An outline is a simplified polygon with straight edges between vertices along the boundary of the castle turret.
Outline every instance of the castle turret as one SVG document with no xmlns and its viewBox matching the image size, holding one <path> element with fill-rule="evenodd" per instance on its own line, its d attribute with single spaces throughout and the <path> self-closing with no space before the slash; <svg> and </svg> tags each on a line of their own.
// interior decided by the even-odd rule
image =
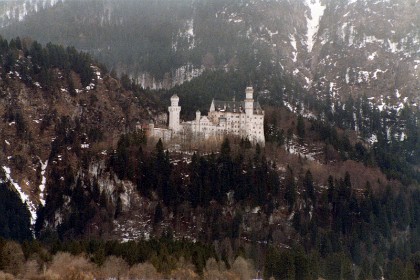
<svg viewBox="0 0 420 280">
<path fill-rule="evenodd" d="M 247 116 L 251 117 L 253 114 L 253 103 L 254 105 L 253 93 L 254 91 L 252 87 L 247 87 L 246 90 L 246 98 L 244 102 L 245 104 L 245 111 Z"/>
<path fill-rule="evenodd" d="M 181 130 L 180 121 L 180 114 L 181 108 L 178 104 L 179 102 L 179 98 L 175 93 L 171 98 L 171 106 L 168 107 L 169 115 L 169 129 L 171 129 L 175 132 L 179 132 Z"/>
<path fill-rule="evenodd" d="M 196 121 L 195 119 L 196 123 L 196 131 L 199 132 L 200 130 L 200 125 L 201 113 L 198 109 L 196 112 Z"/>
<path fill-rule="evenodd" d="M 245 91 L 246 95 L 246 99 L 244 100 L 245 108 L 245 135 L 250 139 L 254 138 L 253 137 L 253 108 L 254 104 L 253 93 L 253 89 L 251 86 L 247 87 Z"/>
</svg>

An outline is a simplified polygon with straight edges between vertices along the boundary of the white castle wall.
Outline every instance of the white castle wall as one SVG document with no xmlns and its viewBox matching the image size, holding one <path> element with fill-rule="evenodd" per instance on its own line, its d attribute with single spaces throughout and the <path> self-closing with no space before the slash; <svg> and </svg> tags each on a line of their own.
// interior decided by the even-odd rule
<svg viewBox="0 0 420 280">
<path fill-rule="evenodd" d="M 169 125 L 167 129 L 157 128 L 151 127 L 150 135 L 156 138 L 162 138 L 162 140 L 167 140 L 176 136 L 188 135 L 192 135 L 192 140 L 197 139 L 207 139 L 211 137 L 223 138 L 223 136 L 228 134 L 232 135 L 236 135 L 240 137 L 246 137 L 252 142 L 257 142 L 263 145 L 265 144 L 264 127 L 264 111 L 259 108 L 254 108 L 254 104 L 259 104 L 254 102 L 253 97 L 253 91 L 252 87 L 247 87 L 246 92 L 246 98 L 243 103 L 237 102 L 233 102 L 235 108 L 216 108 L 214 99 L 211 105 L 208 116 L 201 115 L 200 111 L 196 111 L 196 119 L 192 121 L 180 122 L 180 115 L 181 107 L 178 105 L 179 101 L 179 97 L 175 95 L 171 97 L 171 106 L 168 107 L 169 115 Z M 239 107 L 239 104 L 244 104 L 245 108 Z"/>
</svg>

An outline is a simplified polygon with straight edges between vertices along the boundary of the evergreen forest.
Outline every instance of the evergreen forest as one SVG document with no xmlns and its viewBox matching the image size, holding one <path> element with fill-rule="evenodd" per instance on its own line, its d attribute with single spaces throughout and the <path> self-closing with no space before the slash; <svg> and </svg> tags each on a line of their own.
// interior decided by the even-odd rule
<svg viewBox="0 0 420 280">
<path fill-rule="evenodd" d="M 251 143 L 247 138 L 229 137 L 206 149 L 179 150 L 161 140 L 148 138 L 145 130 L 136 126 L 140 118 L 130 116 L 131 104 L 157 114 L 165 112 L 171 95 L 179 94 L 183 120 L 192 120 L 191 112 L 200 109 L 205 114 L 212 99 L 241 99 L 251 76 L 242 69 L 227 71 L 205 71 L 200 77 L 168 90 L 144 89 L 125 74 L 119 79 L 88 55 L 71 48 L 17 38 L 9 41 L 0 38 L 2 131 L 2 160 L 0 180 L 0 269 L 7 279 L 94 279 L 103 279 L 117 272 L 126 277 L 140 277 L 150 272 L 151 277 L 173 277 L 197 279 L 248 279 L 257 275 L 266 279 L 414 279 L 420 278 L 420 111 L 407 105 L 400 109 L 381 110 L 365 96 L 334 99 L 328 91 L 322 96 L 307 95 L 289 76 L 279 73 L 278 78 L 265 81 L 256 74 L 253 78 L 256 97 L 265 110 L 265 145 Z M 44 205 L 38 205 L 36 222 L 31 226 L 29 212 L 3 171 L 7 163 L 24 175 L 37 157 L 25 157 L 24 151 L 46 151 L 48 164 Z M 139 213 L 147 218 L 147 230 L 135 240 L 121 240 L 112 235 L 118 226 Z M 40 93 L 48 102 L 48 111 L 39 124 L 31 119 L 25 106 L 35 100 Z M 10 150 L 6 136 L 20 143 L 20 150 L 9 159 L 5 156 Z M 110 126 L 105 108 L 114 108 L 113 116 L 122 120 Z M 62 113 L 69 104 L 75 105 L 81 117 Z M 58 269 L 66 262 L 75 269 L 63 272 Z M 316 149 L 316 153 L 294 152 L 299 148 Z M 47 145 L 37 147 L 37 138 L 47 138 Z M 70 103 L 54 107 L 63 95 Z M 137 209 L 127 207 L 131 198 Z M 98 114 L 88 115 L 89 106 Z M 110 103 L 110 107 L 100 107 L 101 102 Z M 149 112 L 148 121 L 156 116 Z M 37 182 L 42 182 L 40 170 Z"/>
</svg>

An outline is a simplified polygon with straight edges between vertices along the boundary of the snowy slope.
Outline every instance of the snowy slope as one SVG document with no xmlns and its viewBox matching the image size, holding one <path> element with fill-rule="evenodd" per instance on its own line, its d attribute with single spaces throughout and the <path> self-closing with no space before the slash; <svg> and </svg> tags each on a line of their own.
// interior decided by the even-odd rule
<svg viewBox="0 0 420 280">
<path fill-rule="evenodd" d="M 61 2 L 65 0 L 6 0 L 0 2 L 0 26 L 3 27 L 8 25 L 16 21 L 24 21 L 25 17 L 31 14 L 37 13 L 40 9 L 46 9 L 52 7 L 56 5 Z"/>
</svg>

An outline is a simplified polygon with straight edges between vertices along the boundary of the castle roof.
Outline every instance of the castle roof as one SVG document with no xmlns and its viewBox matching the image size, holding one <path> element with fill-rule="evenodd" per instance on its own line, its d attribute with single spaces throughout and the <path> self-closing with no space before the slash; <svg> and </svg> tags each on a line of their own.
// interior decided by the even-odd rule
<svg viewBox="0 0 420 280">
<path fill-rule="evenodd" d="M 222 112 L 226 112 L 241 113 L 245 112 L 245 102 L 243 101 L 227 101 L 213 100 L 213 103 L 215 111 Z M 254 102 L 253 105 L 254 114 L 258 115 L 259 114 L 263 114 L 263 112 L 259 102 Z"/>
</svg>

